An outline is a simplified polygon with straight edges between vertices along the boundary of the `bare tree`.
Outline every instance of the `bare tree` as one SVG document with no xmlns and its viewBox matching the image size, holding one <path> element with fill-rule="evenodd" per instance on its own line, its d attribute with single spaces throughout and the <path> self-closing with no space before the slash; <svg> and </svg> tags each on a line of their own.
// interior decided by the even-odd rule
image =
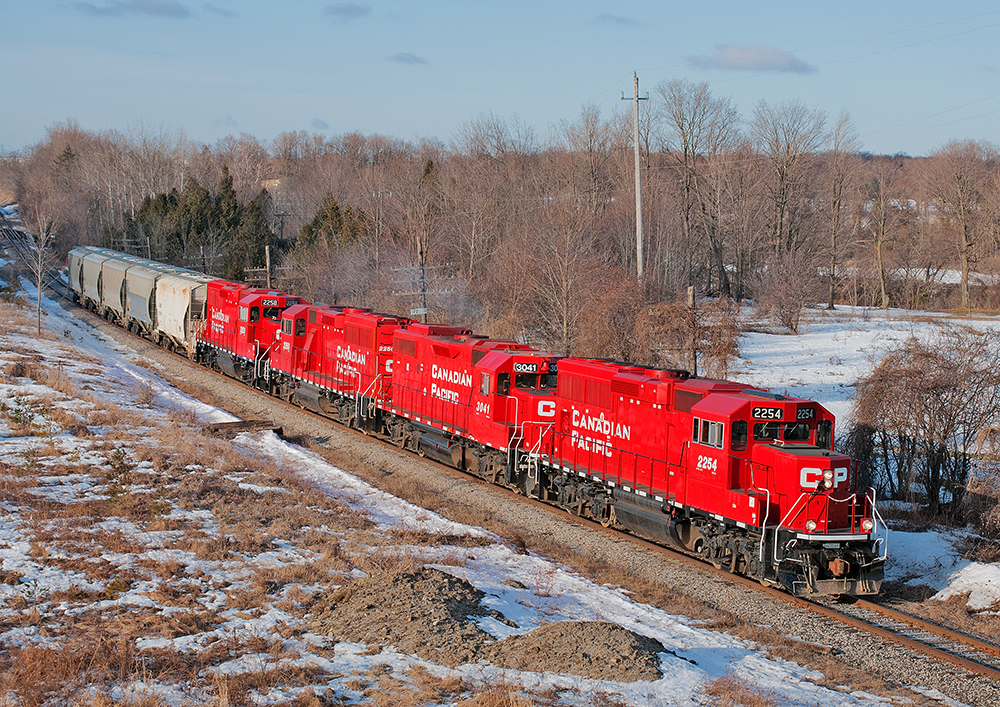
<svg viewBox="0 0 1000 707">
<path fill-rule="evenodd" d="M 603 290 L 608 263 L 599 251 L 592 227 L 592 218 L 568 204 L 556 204 L 545 208 L 544 215 L 522 236 L 522 257 L 531 254 L 526 263 L 526 276 L 522 283 L 534 296 L 533 306 L 535 323 L 550 347 L 564 355 L 570 355 L 576 350 L 582 319 L 595 296 Z"/>
<path fill-rule="evenodd" d="M 969 284 L 969 275 L 978 255 L 977 247 L 997 226 L 988 219 L 989 190 L 996 185 L 992 178 L 998 159 L 997 148 L 984 142 L 964 141 L 949 143 L 932 154 L 933 163 L 927 175 L 929 190 L 941 207 L 940 217 L 953 233 L 961 275 L 960 284 L 961 308 L 970 309 L 972 305 Z"/>
<path fill-rule="evenodd" d="M 563 123 L 562 130 L 566 146 L 574 158 L 573 163 L 582 164 L 582 173 L 585 186 L 580 191 L 585 194 L 591 211 L 596 213 L 604 208 L 609 201 L 608 189 L 609 185 L 609 178 L 606 171 L 606 165 L 612 154 L 613 133 L 609 124 L 601 120 L 600 109 L 596 104 L 585 104 L 581 109 L 580 119 L 578 123 Z"/>
<path fill-rule="evenodd" d="M 732 292 L 735 299 L 740 302 L 752 294 L 754 282 L 760 269 L 770 252 L 767 246 L 767 224 L 770 213 L 765 185 L 766 179 L 758 156 L 747 142 L 741 142 L 727 155 L 717 158 L 718 191 L 722 210 L 721 219 L 723 227 L 729 234 Z"/>
<path fill-rule="evenodd" d="M 679 172 L 681 223 L 685 241 L 705 238 L 721 293 L 728 297 L 731 293 L 730 281 L 724 258 L 723 241 L 725 230 L 720 222 L 720 206 L 713 171 L 715 159 L 731 148 L 739 119 L 738 112 L 729 99 L 712 97 L 708 84 L 675 80 L 658 84 L 656 90 L 663 102 L 661 109 L 666 131 L 665 145 Z"/>
<path fill-rule="evenodd" d="M 270 156 L 262 143 L 252 136 L 242 132 L 238 139 L 230 135 L 220 140 L 216 149 L 217 159 L 227 166 L 233 179 L 233 185 L 241 204 L 245 204 L 259 193 L 265 181 L 273 176 L 274 170 Z"/>
<path fill-rule="evenodd" d="M 901 168 L 901 161 L 890 158 L 878 158 L 873 161 L 869 178 L 863 186 L 861 192 L 867 204 L 868 216 L 862 222 L 863 231 L 867 234 L 874 260 L 874 271 L 878 288 L 878 306 L 886 310 L 890 304 L 887 267 L 888 252 L 897 234 L 897 227 L 904 213 L 904 200 L 898 190 L 897 176 Z"/>
<path fill-rule="evenodd" d="M 31 275 L 32 281 L 36 288 L 36 316 L 37 334 L 41 336 L 42 303 L 43 291 L 51 281 L 51 273 L 57 259 L 53 251 L 54 242 L 60 227 L 58 218 L 59 204 L 46 199 L 37 199 L 30 202 L 25 222 L 33 238 L 26 245 L 27 262 L 25 263 Z"/>
<path fill-rule="evenodd" d="M 873 465 L 872 474 L 877 484 L 902 500 L 916 500 L 920 490 L 930 514 L 957 515 L 970 473 L 971 459 L 979 431 L 999 425 L 1000 412 L 1000 333 L 967 329 L 942 330 L 932 341 L 922 342 L 912 338 L 886 355 L 869 377 L 859 383 L 855 417 L 858 425 L 863 427 Z"/>
<path fill-rule="evenodd" d="M 755 301 L 759 307 L 792 333 L 797 335 L 799 331 L 801 313 L 807 304 L 821 299 L 821 285 L 813 259 L 806 250 L 798 250 L 773 253 L 760 272 L 759 281 L 755 288 Z"/>
<path fill-rule="evenodd" d="M 772 201 L 771 236 L 774 250 L 794 250 L 801 242 L 799 209 L 805 204 L 801 193 L 806 185 L 805 174 L 808 159 L 820 149 L 826 137 L 825 129 L 826 115 L 818 109 L 812 109 L 798 102 L 785 102 L 775 105 L 760 101 L 755 108 L 749 127 L 749 133 L 755 146 L 770 167 L 770 177 L 767 182 Z"/>
<path fill-rule="evenodd" d="M 851 208 L 850 197 L 859 169 L 857 153 L 861 144 L 855 124 L 846 110 L 839 115 L 829 136 L 828 169 L 828 206 L 830 237 L 828 259 L 828 309 L 834 309 L 836 290 L 838 257 L 840 250 L 840 238 L 846 220 L 845 213 Z"/>
</svg>

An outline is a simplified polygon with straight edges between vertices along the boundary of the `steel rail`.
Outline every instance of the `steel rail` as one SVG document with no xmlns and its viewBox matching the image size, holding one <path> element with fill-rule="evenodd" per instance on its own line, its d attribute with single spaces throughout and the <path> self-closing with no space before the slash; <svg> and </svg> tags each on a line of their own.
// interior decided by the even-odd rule
<svg viewBox="0 0 1000 707">
<path fill-rule="evenodd" d="M 655 543 L 623 530 L 606 527 L 597 521 L 575 515 L 557 506 L 524 495 L 504 486 L 497 485 L 471 473 L 444 464 L 388 443 L 391 447 L 408 456 L 414 456 L 449 474 L 471 481 L 512 498 L 599 532 L 624 540 L 681 563 L 810 612 L 843 624 L 1000 683 L 1000 670 L 868 622 L 806 598 L 797 597 L 749 578 L 716 568 L 710 563 L 678 550 Z M 276 403 L 318 421 L 331 424 L 358 437 L 387 443 L 381 438 L 341 424 L 332 419 L 266 393 L 197 363 L 176 352 L 172 352 L 107 321 L 92 312 L 80 308 L 86 315 L 159 351 L 174 355 L 178 359 L 229 384 L 237 385 L 258 395 L 264 400 Z M 864 600 L 855 600 L 854 604 L 915 628 L 957 643 L 987 655 L 1000 656 L 1000 647 L 928 621 Z"/>
</svg>

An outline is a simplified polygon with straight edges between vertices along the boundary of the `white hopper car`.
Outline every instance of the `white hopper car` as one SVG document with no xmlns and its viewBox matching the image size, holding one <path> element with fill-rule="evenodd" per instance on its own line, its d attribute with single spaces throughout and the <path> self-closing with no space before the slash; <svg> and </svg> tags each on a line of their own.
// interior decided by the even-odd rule
<svg viewBox="0 0 1000 707">
<path fill-rule="evenodd" d="M 180 350 L 193 357 L 196 346 L 196 336 L 205 319 L 207 284 L 215 279 L 194 271 L 122 254 L 108 249 L 87 246 L 74 248 L 68 255 L 69 283 L 75 298 L 81 305 L 100 315 L 173 350 Z"/>
</svg>

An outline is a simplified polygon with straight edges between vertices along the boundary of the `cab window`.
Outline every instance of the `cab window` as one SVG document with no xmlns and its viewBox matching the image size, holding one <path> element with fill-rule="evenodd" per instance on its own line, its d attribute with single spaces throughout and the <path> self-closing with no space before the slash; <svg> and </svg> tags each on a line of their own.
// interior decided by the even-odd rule
<svg viewBox="0 0 1000 707">
<path fill-rule="evenodd" d="M 832 449 L 833 445 L 833 423 L 829 420 L 821 420 L 817 425 L 817 446 L 824 449 Z"/>
<path fill-rule="evenodd" d="M 306 331 L 306 322 L 304 318 L 297 318 L 295 321 L 295 336 L 300 337 L 305 335 Z"/>
<path fill-rule="evenodd" d="M 281 328 L 282 333 L 290 336 L 292 333 L 292 322 L 289 318 L 282 321 Z"/>
<path fill-rule="evenodd" d="M 510 373 L 500 373 L 497 377 L 497 394 L 507 396 L 510 391 Z"/>
<path fill-rule="evenodd" d="M 247 307 L 240 306 L 239 309 L 239 320 L 245 322 L 248 320 L 248 311 Z"/>
<path fill-rule="evenodd" d="M 797 423 L 788 423 L 784 425 L 784 431 L 783 438 L 785 441 L 804 442 L 809 442 L 811 435 L 811 431 L 809 423 L 799 422 Z"/>
<path fill-rule="evenodd" d="M 489 395 L 490 391 L 490 374 L 486 372 L 481 372 L 480 394 L 485 396 Z"/>
<path fill-rule="evenodd" d="M 778 440 L 780 435 L 780 423 L 771 421 L 773 422 L 767 422 L 755 423 L 753 427 L 753 439 L 756 441 L 771 441 Z"/>
<path fill-rule="evenodd" d="M 747 447 L 748 437 L 748 423 L 743 420 L 733 421 L 731 428 L 731 439 L 730 448 L 734 451 L 745 451 Z"/>
<path fill-rule="evenodd" d="M 260 318 L 260 309 L 257 305 L 250 308 L 250 317 L 249 321 L 252 323 L 255 322 L 259 322 Z"/>
<path fill-rule="evenodd" d="M 721 449 L 724 445 L 724 423 L 694 418 L 692 437 L 692 441 L 708 446 L 715 447 Z"/>
<path fill-rule="evenodd" d="M 268 306 L 263 308 L 263 318 L 273 321 L 279 321 L 282 310 L 282 308 L 278 307 Z"/>
<path fill-rule="evenodd" d="M 523 373 L 515 375 L 515 387 L 519 389 L 536 389 L 538 386 L 538 374 L 527 374 Z"/>
<path fill-rule="evenodd" d="M 557 374 L 553 373 L 541 374 L 539 377 L 539 388 L 546 390 L 555 390 L 557 387 Z"/>
</svg>

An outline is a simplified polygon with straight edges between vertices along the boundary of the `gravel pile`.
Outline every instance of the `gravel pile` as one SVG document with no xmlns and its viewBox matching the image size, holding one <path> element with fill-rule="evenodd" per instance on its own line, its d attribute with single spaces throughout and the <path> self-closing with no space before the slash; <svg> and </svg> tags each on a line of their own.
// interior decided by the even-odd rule
<svg viewBox="0 0 1000 707">
<path fill-rule="evenodd" d="M 503 668 L 531 671 L 543 670 L 597 679 L 626 681 L 655 680 L 661 678 L 659 653 L 666 651 L 659 642 L 608 622 L 559 622 L 542 626 L 526 634 L 509 637 L 498 641 L 474 624 L 476 617 L 489 616 L 513 626 L 501 613 L 482 606 L 483 593 L 467 582 L 434 568 L 423 568 L 414 572 L 388 573 L 355 581 L 326 598 L 331 605 L 314 618 L 310 627 L 313 632 L 341 641 L 356 642 L 379 648 L 393 646 L 400 651 L 440 665 L 453 666 L 469 663 L 488 662 Z"/>
<path fill-rule="evenodd" d="M 474 617 L 492 613 L 479 604 L 484 594 L 467 582 L 433 568 L 424 568 L 416 572 L 378 575 L 353 582 L 328 599 L 335 604 L 317 616 L 312 623 L 311 630 L 339 641 L 356 642 L 378 647 L 395 646 L 397 650 L 442 665 L 451 666 L 478 661 L 484 654 L 486 646 L 495 640 L 472 622 Z"/>
<path fill-rule="evenodd" d="M 593 679 L 633 682 L 641 680 L 654 681 L 663 676 L 660 669 L 661 655 L 666 650 L 660 642 L 628 630 L 617 624 L 605 622 L 575 622 L 565 621 L 545 625 L 523 635 L 509 637 L 498 642 L 489 653 L 490 662 L 503 668 L 528 671 L 546 670 L 558 673 L 567 673 Z"/>
</svg>

